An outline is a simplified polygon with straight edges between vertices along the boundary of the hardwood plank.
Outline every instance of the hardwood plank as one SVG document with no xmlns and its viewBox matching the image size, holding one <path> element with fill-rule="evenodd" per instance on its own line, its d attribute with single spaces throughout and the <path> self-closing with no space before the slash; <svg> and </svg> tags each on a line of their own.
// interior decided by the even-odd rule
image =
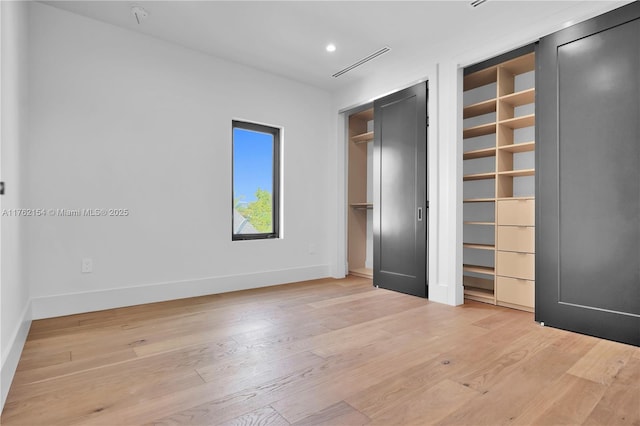
<svg viewBox="0 0 640 426">
<path fill-rule="evenodd" d="M 253 411 L 244 415 L 220 424 L 220 426 L 289 426 L 289 424 L 276 410 L 269 406 L 267 406 Z"/>
<path fill-rule="evenodd" d="M 525 357 L 520 364 L 515 366 L 490 382 L 485 380 L 487 386 L 480 395 L 439 422 L 439 424 L 457 425 L 464 424 L 492 425 L 499 424 L 533 424 L 518 418 L 525 410 L 529 409 L 536 398 L 547 399 L 553 396 L 540 390 L 549 388 L 555 382 L 582 356 L 590 350 L 593 344 L 588 337 L 568 334 L 562 331 L 546 327 L 539 328 L 536 332 L 543 342 L 547 340 L 550 344 L 529 358 Z M 484 359 L 491 358 L 486 351 Z M 480 357 L 485 354 L 479 352 Z"/>
<path fill-rule="evenodd" d="M 640 359 L 632 357 L 626 365 L 620 369 L 610 385 L 605 392 L 603 396 L 584 423 L 587 425 L 636 425 L 640 424 Z"/>
<path fill-rule="evenodd" d="M 614 379 L 620 370 L 629 360 L 635 350 L 633 346 L 621 345 L 611 341 L 601 340 L 567 372 L 583 379 L 591 380 L 597 383 L 610 384 Z"/>
<path fill-rule="evenodd" d="M 582 424 L 602 397 L 606 389 L 606 385 L 597 383 L 568 374 L 564 374 L 560 379 L 544 392 L 549 394 L 544 400 L 540 400 L 522 415 L 517 420 L 525 424 L 544 424 L 565 425 Z"/>
<path fill-rule="evenodd" d="M 129 349 L 120 351 L 109 352 L 90 358 L 75 360 L 72 358 L 70 362 L 32 369 L 26 369 L 19 375 L 15 377 L 13 384 L 15 386 L 43 381 L 91 370 L 99 369 L 99 368 L 120 363 L 131 360 L 137 357 L 133 349 Z"/>
<path fill-rule="evenodd" d="M 63 352 L 37 354 L 30 357 L 22 357 L 18 365 L 17 370 L 31 370 L 66 363 L 71 361 L 71 351 L 61 351 Z"/>
<path fill-rule="evenodd" d="M 205 382 L 214 382 L 221 384 L 227 381 L 237 381 L 244 377 L 256 375 L 261 375 L 263 380 L 271 380 L 281 376 L 283 371 L 287 371 L 298 368 L 301 366 L 309 366 L 318 365 L 324 362 L 323 358 L 310 352 L 303 352 L 290 355 L 286 355 L 278 359 L 272 356 L 262 356 L 249 352 L 245 357 L 231 357 L 226 360 L 195 369 Z"/>
<path fill-rule="evenodd" d="M 341 401 L 301 420 L 293 424 L 295 426 L 324 426 L 347 425 L 362 425 L 370 423 L 370 419 L 366 416 L 345 402 Z"/>
<path fill-rule="evenodd" d="M 406 402 L 411 400 L 437 383 L 449 377 L 454 374 L 470 367 L 472 363 L 469 363 L 451 356 L 448 354 L 439 356 L 426 362 L 413 367 L 350 396 L 345 399 L 348 403 L 363 413 L 373 418 L 384 417 L 383 413 L 406 409 Z"/>
<path fill-rule="evenodd" d="M 372 418 L 372 424 L 377 425 L 419 425 L 434 424 L 446 416 L 459 407 L 463 406 L 478 395 L 477 392 L 451 380 L 446 379 L 413 396 L 410 410 L 403 404 L 399 404 L 381 412 Z"/>
</svg>

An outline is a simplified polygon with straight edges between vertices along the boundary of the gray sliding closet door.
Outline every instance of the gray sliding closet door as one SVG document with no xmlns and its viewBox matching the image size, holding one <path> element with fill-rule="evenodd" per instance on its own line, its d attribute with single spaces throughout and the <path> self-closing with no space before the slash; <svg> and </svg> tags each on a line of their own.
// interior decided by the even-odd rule
<svg viewBox="0 0 640 426">
<path fill-rule="evenodd" d="M 536 117 L 538 129 L 536 155 L 536 320 L 552 326 L 640 346 L 640 3 L 635 3 L 541 39 L 538 52 Z"/>
<path fill-rule="evenodd" d="M 427 86 L 425 82 L 375 101 L 374 106 L 374 247 L 374 285 L 393 290 L 427 298 L 427 235 L 428 213 L 427 188 Z"/>
</svg>

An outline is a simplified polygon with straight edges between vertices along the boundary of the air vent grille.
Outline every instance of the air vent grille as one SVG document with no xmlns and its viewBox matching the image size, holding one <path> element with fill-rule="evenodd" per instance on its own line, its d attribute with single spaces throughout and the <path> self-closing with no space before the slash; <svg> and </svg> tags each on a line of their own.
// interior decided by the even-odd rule
<svg viewBox="0 0 640 426">
<path fill-rule="evenodd" d="M 336 78 L 374 59 L 391 50 L 390 48 L 385 46 L 377 51 L 339 71 L 332 75 L 332 77 Z"/>
</svg>

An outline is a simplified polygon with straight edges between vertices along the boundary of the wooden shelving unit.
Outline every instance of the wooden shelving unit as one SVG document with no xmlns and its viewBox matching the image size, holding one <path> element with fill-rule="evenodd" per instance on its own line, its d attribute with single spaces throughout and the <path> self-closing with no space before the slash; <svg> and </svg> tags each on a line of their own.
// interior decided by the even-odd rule
<svg viewBox="0 0 640 426">
<path fill-rule="evenodd" d="M 347 260 L 349 273 L 354 275 L 371 278 L 373 277 L 373 269 L 367 266 L 367 240 L 371 238 L 372 229 L 367 222 L 368 213 L 374 206 L 367 198 L 367 153 L 370 144 L 374 139 L 371 123 L 374 117 L 373 107 L 350 115 L 348 121 L 349 146 L 348 151 L 348 191 L 347 234 L 348 238 L 347 251 Z"/>
<path fill-rule="evenodd" d="M 486 229 L 480 235 L 487 236 L 487 227 L 493 227 L 493 241 L 479 242 L 472 237 L 470 243 L 463 235 L 463 248 L 480 260 L 486 259 L 487 253 L 493 252 L 493 265 L 463 263 L 463 282 L 465 298 L 529 311 L 533 310 L 533 279 L 532 275 L 534 252 L 533 236 L 534 197 L 513 192 L 518 179 L 535 176 L 535 168 L 514 167 L 514 156 L 535 151 L 535 140 L 516 143 L 514 135 L 517 130 L 535 126 L 535 114 L 531 113 L 536 93 L 534 86 L 516 90 L 516 76 L 535 70 L 535 54 L 531 52 L 465 75 L 464 80 L 464 92 L 478 89 L 487 93 L 487 99 L 481 99 L 463 108 L 463 119 L 474 119 L 474 123 L 463 129 L 463 139 L 494 137 L 493 146 L 463 150 L 463 161 L 495 157 L 495 168 L 491 171 L 476 170 L 463 174 L 463 182 L 495 180 L 494 196 L 484 193 L 476 197 L 468 195 L 463 201 L 467 209 L 474 203 L 493 203 L 494 220 L 480 219 L 463 221 L 464 225 L 473 225 L 473 228 L 465 228 L 465 232 L 480 228 Z M 495 85 L 495 92 L 491 93 L 492 88 L 487 85 Z"/>
</svg>

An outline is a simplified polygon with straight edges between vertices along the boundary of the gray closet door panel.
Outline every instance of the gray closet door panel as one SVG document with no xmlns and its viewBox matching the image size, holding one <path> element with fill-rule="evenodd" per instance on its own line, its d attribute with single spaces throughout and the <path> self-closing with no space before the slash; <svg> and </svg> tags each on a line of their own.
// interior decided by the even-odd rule
<svg viewBox="0 0 640 426">
<path fill-rule="evenodd" d="M 386 231 L 384 237 L 380 242 L 380 270 L 410 277 L 416 277 L 416 230 L 415 221 L 417 208 L 416 203 L 416 146 L 402 142 L 416 140 L 416 98 L 412 97 L 401 102 L 397 102 L 382 106 L 380 112 L 381 125 L 380 166 L 380 218 L 381 228 Z"/>
<path fill-rule="evenodd" d="M 560 258 L 561 262 L 559 302 L 570 303 L 621 312 L 640 314 L 640 271 L 639 267 L 640 249 L 640 150 L 638 126 L 640 114 L 638 98 L 640 91 L 640 54 L 637 43 L 626 43 L 625 40 L 640 40 L 640 21 L 635 21 L 559 46 L 557 50 L 558 59 L 559 155 L 561 166 L 559 170 Z M 616 297 L 611 297 L 611 288 L 605 284 L 612 281 L 613 276 L 616 282 Z"/>
<path fill-rule="evenodd" d="M 427 83 L 422 83 L 374 101 L 374 165 L 373 172 L 374 190 L 373 227 L 374 239 L 373 280 L 375 286 L 423 297 L 427 297 L 427 235 L 428 213 L 427 186 L 427 136 L 426 127 Z"/>
<path fill-rule="evenodd" d="M 640 346 L 640 3 L 636 2 L 548 36 L 539 41 L 536 59 L 536 320 L 552 326 Z"/>
</svg>

